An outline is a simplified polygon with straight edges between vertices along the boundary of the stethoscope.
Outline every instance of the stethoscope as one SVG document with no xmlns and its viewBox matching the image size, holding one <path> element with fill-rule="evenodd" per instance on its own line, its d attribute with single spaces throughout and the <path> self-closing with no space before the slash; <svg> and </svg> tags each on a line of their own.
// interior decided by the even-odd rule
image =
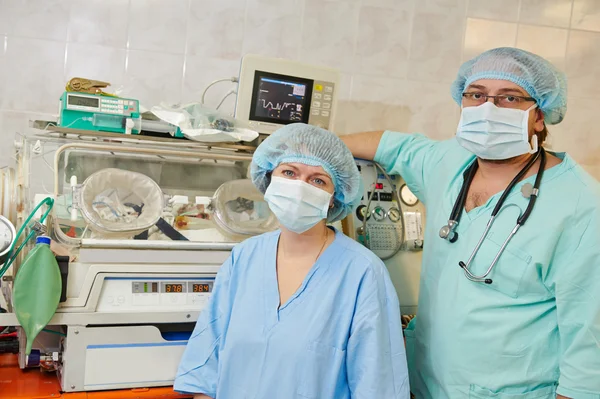
<svg viewBox="0 0 600 399">
<path fill-rule="evenodd" d="M 459 261 L 459 265 L 463 270 L 466 277 L 470 280 L 476 282 L 492 283 L 492 279 L 487 278 L 496 264 L 509 242 L 521 226 L 523 226 L 529 217 L 532 211 L 539 193 L 539 190 L 546 163 L 546 156 L 545 151 L 542 147 L 528 162 L 509 184 L 498 201 L 492 212 L 483 234 L 465 265 L 463 261 Z M 518 206 L 515 204 L 510 204 L 505 207 L 503 205 L 506 199 L 512 190 L 540 157 L 541 159 L 536 178 L 533 187 L 528 183 L 521 188 L 521 191 L 526 198 L 529 198 L 529 202 L 525 212 L 520 213 L 515 226 L 503 244 L 485 273 L 481 275 L 474 275 L 469 269 L 474 258 L 488 234 L 498 214 L 503 210 L 511 206 Z M 446 239 L 451 243 L 457 242 L 458 234 L 456 230 L 463 212 L 469 188 L 472 181 L 478 168 L 478 163 L 476 159 L 463 174 L 464 182 L 452 210 L 448 223 L 440 229 L 439 235 L 442 239 Z"/>
</svg>

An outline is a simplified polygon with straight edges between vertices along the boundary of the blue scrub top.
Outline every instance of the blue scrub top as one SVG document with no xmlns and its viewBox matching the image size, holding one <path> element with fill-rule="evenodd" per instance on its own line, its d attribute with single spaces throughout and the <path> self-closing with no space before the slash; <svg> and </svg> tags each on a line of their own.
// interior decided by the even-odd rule
<svg viewBox="0 0 600 399">
<path fill-rule="evenodd" d="M 484 205 L 463 214 L 457 230 L 459 237 L 455 243 L 439 238 L 439 229 L 446 224 L 463 182 L 463 172 L 476 159 L 454 140 L 435 142 L 422 136 L 385 132 L 375 158 L 388 172 L 402 175 L 411 190 L 427 206 L 427 221 L 420 288 L 418 317 L 407 328 L 407 351 L 412 391 L 418 399 L 470 398 L 525 399 L 535 398 L 555 399 L 557 393 L 575 399 L 600 399 L 600 193 L 598 183 L 566 154 L 556 154 L 563 162 L 544 172 L 538 199 L 531 215 L 510 242 L 489 277 L 494 280 L 491 285 L 469 281 L 458 264 L 461 260 L 466 262 L 480 239 L 501 193 L 492 196 Z M 524 211 L 529 201 L 520 192 L 521 185 L 535 181 L 534 175 L 517 185 L 504 204 L 516 204 L 501 212 L 475 258 L 470 270 L 475 274 L 484 274 L 515 224 L 520 211 Z"/>
<path fill-rule="evenodd" d="M 338 231 L 332 244 L 324 250 L 295 294 L 279 308 L 279 294 L 276 270 L 276 256 L 279 231 L 248 239 L 235 247 L 228 261 L 220 268 L 209 303 L 201 313 L 180 364 L 174 386 L 176 391 L 188 393 L 202 393 L 217 399 L 362 398 L 366 399 L 385 398 L 409 399 L 408 378 L 398 299 L 384 264 L 374 254 Z"/>
</svg>

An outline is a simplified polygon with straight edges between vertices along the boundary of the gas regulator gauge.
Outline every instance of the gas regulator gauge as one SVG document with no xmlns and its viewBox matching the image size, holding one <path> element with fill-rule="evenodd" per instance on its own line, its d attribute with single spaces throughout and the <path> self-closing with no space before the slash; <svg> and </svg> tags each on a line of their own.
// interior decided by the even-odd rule
<svg viewBox="0 0 600 399">
<path fill-rule="evenodd" d="M 399 209 L 394 207 L 393 207 L 389 209 L 387 215 L 391 222 L 396 223 L 400 221 L 401 219 L 401 214 Z"/>
<path fill-rule="evenodd" d="M 0 215 L 0 264 L 4 263 L 6 255 L 7 255 L 14 240 L 16 235 L 15 229 L 11 222 L 5 217 Z"/>
<path fill-rule="evenodd" d="M 372 212 L 373 217 L 376 221 L 380 222 L 384 220 L 386 216 L 386 212 L 385 211 L 382 207 L 378 206 L 374 208 Z"/>
<path fill-rule="evenodd" d="M 403 203 L 404 203 L 408 206 L 415 206 L 419 201 L 417 197 L 412 193 L 406 184 L 404 184 L 400 189 L 400 197 Z"/>
</svg>

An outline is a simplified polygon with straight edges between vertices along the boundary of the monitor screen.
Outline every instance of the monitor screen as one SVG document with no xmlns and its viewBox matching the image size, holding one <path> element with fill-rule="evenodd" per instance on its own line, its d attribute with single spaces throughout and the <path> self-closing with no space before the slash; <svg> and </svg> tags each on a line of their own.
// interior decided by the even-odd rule
<svg viewBox="0 0 600 399">
<path fill-rule="evenodd" d="M 79 106 L 92 107 L 97 108 L 99 105 L 99 99 L 90 97 L 73 95 L 69 95 L 68 98 L 68 104 L 70 105 Z"/>
<path fill-rule="evenodd" d="M 312 96 L 313 84 L 312 80 L 264 72 L 256 70 L 254 82 L 252 100 L 249 118 L 250 120 L 275 123 L 280 124 L 286 124 L 299 122 L 306 123 L 308 122 L 310 110 L 310 103 Z"/>
</svg>

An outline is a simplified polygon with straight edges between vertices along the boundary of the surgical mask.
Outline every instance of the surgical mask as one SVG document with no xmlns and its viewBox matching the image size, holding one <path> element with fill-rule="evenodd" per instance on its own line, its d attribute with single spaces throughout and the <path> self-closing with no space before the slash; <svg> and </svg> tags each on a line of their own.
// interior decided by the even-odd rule
<svg viewBox="0 0 600 399">
<path fill-rule="evenodd" d="M 282 225 L 289 230 L 299 234 L 303 233 L 313 227 L 320 221 L 326 218 L 327 216 L 332 195 L 325 191 L 300 180 L 295 180 L 278 177 L 272 177 L 271 181 L 265 193 L 265 200 L 274 214 Z"/>
<path fill-rule="evenodd" d="M 463 108 L 457 131 L 456 137 L 460 145 L 481 159 L 494 160 L 504 160 L 528 153 L 535 153 L 538 149 L 537 135 L 533 135 L 531 147 L 529 143 L 528 125 L 529 111 L 537 106 L 535 105 L 526 110 L 501 108 L 490 102 L 478 106 Z"/>
</svg>

